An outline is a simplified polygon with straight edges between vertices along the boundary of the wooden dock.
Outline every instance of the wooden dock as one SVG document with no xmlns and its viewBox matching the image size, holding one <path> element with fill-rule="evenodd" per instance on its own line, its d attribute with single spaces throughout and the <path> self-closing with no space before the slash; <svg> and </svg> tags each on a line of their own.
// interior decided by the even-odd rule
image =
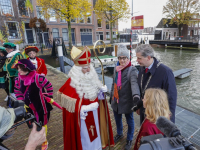
<svg viewBox="0 0 200 150">
<path fill-rule="evenodd" d="M 192 70 L 193 69 L 188 68 L 184 68 L 173 72 L 174 76 L 174 77 L 181 78 L 181 79 L 184 78 L 188 77 L 190 74 Z"/>
<path fill-rule="evenodd" d="M 193 39 L 190 40 L 190 39 L 186 40 L 149 40 L 149 44 L 154 44 L 165 45 L 169 46 L 167 45 L 173 46 L 171 45 L 176 46 L 174 45 L 178 46 L 182 45 L 183 46 L 198 46 L 198 41 Z"/>
</svg>

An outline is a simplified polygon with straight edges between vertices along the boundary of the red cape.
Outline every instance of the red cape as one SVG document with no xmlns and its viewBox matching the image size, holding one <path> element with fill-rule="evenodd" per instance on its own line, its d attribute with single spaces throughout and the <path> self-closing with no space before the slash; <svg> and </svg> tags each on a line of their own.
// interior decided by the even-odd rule
<svg viewBox="0 0 200 150">
<path fill-rule="evenodd" d="M 47 67 L 46 69 L 45 61 L 43 59 L 36 57 L 38 67 L 36 71 L 37 71 L 38 74 L 43 74 L 41 73 L 45 74 L 46 77 L 47 71 Z M 29 60 L 31 58 L 28 57 L 27 59 Z"/>
<path fill-rule="evenodd" d="M 161 134 L 165 135 L 157 128 L 156 124 L 151 123 L 148 119 L 145 119 L 141 127 L 138 135 L 136 141 L 135 140 L 134 150 L 138 150 L 140 146 L 140 141 L 142 137 L 156 134 Z"/>
<path fill-rule="evenodd" d="M 63 128 L 64 150 L 82 150 L 81 138 L 80 131 L 80 112 L 82 103 L 88 101 L 88 104 L 94 102 L 98 101 L 98 99 L 95 100 L 91 102 L 90 100 L 86 99 L 80 99 L 74 88 L 70 86 L 71 78 L 69 78 L 63 86 L 59 89 L 58 94 L 58 99 L 61 103 L 63 108 Z M 110 145 L 114 147 L 114 142 L 111 124 L 110 120 L 109 111 L 108 114 L 109 129 L 110 141 Z M 103 117 L 104 119 L 105 120 L 105 113 L 98 113 L 99 117 L 100 127 L 100 129 L 105 129 L 105 127 L 102 127 L 103 125 L 106 121 L 102 122 Z M 102 139 L 103 137 L 103 141 L 107 141 L 104 137 L 107 132 L 107 127 L 105 132 L 100 130 L 100 135 L 104 134 L 104 136 L 101 136 Z M 105 100 L 99 103 L 99 107 L 98 112 L 101 112 L 102 105 L 105 106 L 105 104 L 101 103 Z M 106 147 L 109 143 L 102 142 L 102 148 Z M 101 116 L 101 121 L 100 119 Z"/>
</svg>

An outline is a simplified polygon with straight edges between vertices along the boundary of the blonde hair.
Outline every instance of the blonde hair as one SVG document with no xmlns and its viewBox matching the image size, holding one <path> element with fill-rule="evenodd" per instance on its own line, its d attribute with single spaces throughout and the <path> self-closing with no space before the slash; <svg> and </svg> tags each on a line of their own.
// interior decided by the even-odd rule
<svg viewBox="0 0 200 150">
<path fill-rule="evenodd" d="M 161 89 L 151 88 L 150 88 L 145 91 L 146 108 L 145 111 L 146 117 L 150 122 L 155 123 L 157 119 L 161 116 L 163 116 L 169 119 L 170 119 L 170 115 L 171 113 L 169 109 L 168 99 L 167 95 L 165 91 Z"/>
</svg>

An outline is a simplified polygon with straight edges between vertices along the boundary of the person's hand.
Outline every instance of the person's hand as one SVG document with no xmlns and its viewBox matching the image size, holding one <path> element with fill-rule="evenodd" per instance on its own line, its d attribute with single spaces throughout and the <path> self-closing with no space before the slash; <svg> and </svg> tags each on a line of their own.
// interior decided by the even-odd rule
<svg viewBox="0 0 200 150">
<path fill-rule="evenodd" d="M 105 85 L 101 87 L 101 91 L 103 92 L 107 92 L 108 90 L 106 85 Z"/>
<path fill-rule="evenodd" d="M 45 76 L 45 74 L 41 73 L 41 75 Z"/>
<path fill-rule="evenodd" d="M 139 108 L 136 112 L 139 116 L 140 114 L 140 110 Z"/>
<path fill-rule="evenodd" d="M 47 140 L 46 139 L 45 127 L 41 127 L 43 128 L 39 131 L 36 130 L 37 127 L 35 123 L 33 123 L 33 128 L 29 136 L 28 141 L 26 145 L 25 150 L 35 150 L 35 148 L 39 145 L 40 145 Z"/>
</svg>

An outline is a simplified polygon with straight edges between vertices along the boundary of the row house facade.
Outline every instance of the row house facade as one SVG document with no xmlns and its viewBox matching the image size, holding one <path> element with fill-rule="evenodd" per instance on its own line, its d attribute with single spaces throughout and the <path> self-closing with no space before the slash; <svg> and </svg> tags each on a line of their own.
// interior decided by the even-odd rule
<svg viewBox="0 0 200 150">
<path fill-rule="evenodd" d="M 21 40 L 26 43 L 35 43 L 33 42 L 37 39 L 34 39 L 35 35 L 35 30 L 29 27 L 30 18 L 35 16 L 34 15 L 32 11 L 31 13 L 27 8 L 26 10 L 25 1 L 27 0 L 1 0 L 0 3 L 0 29 L 4 36 L 6 36 L 10 42 L 16 42 Z"/>
<path fill-rule="evenodd" d="M 163 22 L 164 18 L 162 18 L 159 23 L 156 27 L 155 35 L 155 39 L 162 40 L 166 40 L 183 39 L 199 39 L 200 37 L 200 21 L 197 19 L 191 19 L 189 25 L 183 25 L 180 29 L 180 34 L 179 36 L 179 31 L 178 27 L 175 23 L 171 24 L 170 23 L 170 19 L 168 19 L 168 21 L 165 25 Z"/>
<path fill-rule="evenodd" d="M 191 24 L 190 22 L 188 26 L 187 37 L 189 38 L 193 38 L 191 37 L 195 38 L 199 38 L 200 32 L 200 22 L 195 22 L 197 21 L 193 22 L 195 21 L 191 21 Z"/>
<path fill-rule="evenodd" d="M 8 35 L 8 41 L 13 42 L 19 41 L 22 37 L 23 43 L 30 44 L 36 43 L 36 41 L 39 41 L 45 45 L 52 44 L 53 38 L 58 37 L 62 37 L 66 45 L 68 45 L 68 26 L 66 20 L 58 18 L 53 16 L 47 19 L 41 13 L 42 8 L 36 4 L 36 0 L 31 0 L 33 7 L 33 12 L 30 12 L 30 10 L 26 9 L 25 4 L 26 0 L 4 0 L 0 2 L 0 8 L 1 12 L 0 17 L 1 24 L 0 25 L 0 30 L 5 32 L 3 33 Z M 93 44 L 96 40 L 100 40 L 100 39 L 105 41 L 110 39 L 110 27 L 108 21 L 104 20 L 99 20 L 93 11 L 90 17 L 84 18 L 77 18 L 71 20 L 71 27 L 72 41 L 73 45 L 88 45 Z M 46 21 L 47 28 L 45 32 L 43 32 L 39 29 L 30 28 L 29 26 L 30 18 L 34 17 L 40 18 Z M 116 38 L 116 33 L 118 28 L 117 23 L 113 25 L 113 38 Z M 25 24 L 25 28 L 24 30 L 21 28 L 22 24 L 22 20 Z M 92 6 L 94 6 L 93 0 L 91 0 Z M 53 11 L 50 13 L 53 14 Z"/>
</svg>

